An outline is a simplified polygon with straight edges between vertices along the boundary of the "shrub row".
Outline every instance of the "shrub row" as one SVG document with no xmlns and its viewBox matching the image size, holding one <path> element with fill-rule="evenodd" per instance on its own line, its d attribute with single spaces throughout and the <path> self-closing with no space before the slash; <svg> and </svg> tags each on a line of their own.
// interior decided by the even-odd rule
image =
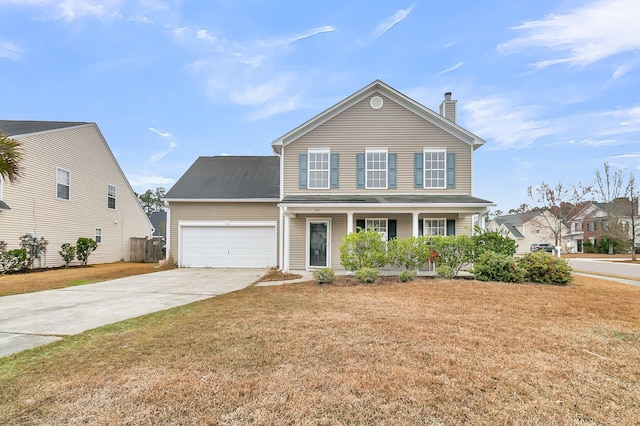
<svg viewBox="0 0 640 426">
<path fill-rule="evenodd" d="M 532 282 L 561 285 L 567 284 L 572 280 L 571 269 L 567 262 L 563 259 L 555 257 L 548 253 L 544 252 L 539 252 L 527 253 L 524 257 L 517 259 L 497 253 L 490 252 L 486 252 L 478 258 L 474 264 L 473 273 L 476 279 L 483 281 L 493 281 L 518 283 L 525 282 Z"/>
<path fill-rule="evenodd" d="M 39 238 L 34 234 L 24 234 L 20 239 L 21 248 L 17 249 L 7 249 L 8 246 L 6 242 L 0 240 L 0 273 L 17 272 L 29 269 L 33 267 L 35 260 L 43 258 L 47 251 L 48 241 L 43 238 Z M 81 237 L 77 239 L 76 246 L 66 243 L 62 244 L 61 249 L 59 253 L 65 262 L 66 266 L 77 257 L 82 265 L 86 265 L 90 254 L 97 248 L 97 244 L 93 239 Z"/>
</svg>

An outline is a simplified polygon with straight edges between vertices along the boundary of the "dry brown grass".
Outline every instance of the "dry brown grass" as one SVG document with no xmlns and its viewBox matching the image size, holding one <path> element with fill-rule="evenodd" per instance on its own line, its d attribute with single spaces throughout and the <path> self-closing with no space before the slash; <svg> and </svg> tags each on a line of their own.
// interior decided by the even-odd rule
<svg viewBox="0 0 640 426">
<path fill-rule="evenodd" d="M 53 289 L 85 284 L 129 276 L 154 272 L 174 268 L 170 264 L 160 265 L 153 263 L 115 262 L 117 263 L 89 265 L 82 267 L 75 267 L 33 271 L 22 273 L 0 275 L 0 296 Z"/>
<path fill-rule="evenodd" d="M 637 424 L 640 417 L 640 288 L 579 276 L 570 286 L 514 285 L 457 280 L 425 280 L 412 283 L 359 286 L 322 286 L 310 283 L 248 289 L 107 327 L 4 359 L 0 366 L 0 424 L 85 424 L 272 425 L 295 424 L 333 425 L 464 424 L 563 424 Z"/>
</svg>

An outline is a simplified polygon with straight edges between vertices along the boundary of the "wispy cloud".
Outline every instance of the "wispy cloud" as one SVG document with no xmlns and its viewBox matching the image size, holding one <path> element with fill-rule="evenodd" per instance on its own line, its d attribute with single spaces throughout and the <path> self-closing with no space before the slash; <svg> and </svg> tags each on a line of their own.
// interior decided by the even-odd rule
<svg viewBox="0 0 640 426">
<path fill-rule="evenodd" d="M 459 68 L 465 64 L 463 63 L 465 62 L 461 61 L 459 62 L 453 66 L 439 72 L 436 74 L 443 74 L 451 72 Z"/>
<path fill-rule="evenodd" d="M 468 127 L 478 134 L 486 138 L 492 139 L 494 143 L 488 146 L 492 149 L 524 148 L 532 145 L 540 138 L 553 133 L 553 131 L 544 120 L 537 119 L 531 107 L 524 107 L 515 105 L 504 97 L 487 97 L 469 102 L 464 106 L 465 113 L 469 114 Z"/>
<path fill-rule="evenodd" d="M 171 133 L 169 132 L 159 130 L 155 128 L 150 127 L 149 130 L 154 133 L 164 138 L 166 138 L 171 137 Z"/>
<path fill-rule="evenodd" d="M 175 179 L 159 175 L 153 172 L 139 171 L 135 173 L 125 173 L 131 185 L 137 192 L 141 192 L 147 189 L 152 188 L 162 187 L 166 188 L 172 185 L 175 181 Z"/>
<path fill-rule="evenodd" d="M 259 40 L 257 41 L 257 45 L 261 47 L 268 48 L 274 48 L 278 47 L 287 46 L 296 42 L 325 33 L 333 32 L 337 30 L 332 26 L 326 25 L 328 26 L 317 27 L 301 33 L 289 36 L 269 39 Z"/>
<path fill-rule="evenodd" d="M 155 152 L 151 154 L 151 155 L 145 164 L 148 165 L 155 163 L 163 159 L 167 155 L 173 151 L 178 145 L 173 141 L 171 133 L 153 128 L 149 128 L 149 130 L 164 139 L 169 139 L 168 145 L 163 149 Z"/>
<path fill-rule="evenodd" d="M 23 58 L 21 49 L 16 45 L 10 42 L 6 41 L 0 41 L 0 58 L 4 58 L 15 61 L 19 61 Z"/>
<path fill-rule="evenodd" d="M 398 10 L 395 14 L 388 18 L 377 26 L 374 32 L 374 36 L 375 38 L 379 37 L 384 34 L 392 28 L 397 24 L 404 20 L 412 12 L 413 6 L 408 7 L 410 8 Z"/>
<path fill-rule="evenodd" d="M 623 52 L 640 50 L 640 3 L 636 0 L 601 0 L 562 14 L 551 14 L 540 20 L 527 21 L 512 29 L 526 34 L 498 45 L 498 50 L 505 53 L 519 52 L 533 47 L 546 48 L 562 53 L 559 57 L 536 61 L 532 65 L 537 68 L 544 68 L 558 64 L 586 66 L 612 56 Z"/>
</svg>

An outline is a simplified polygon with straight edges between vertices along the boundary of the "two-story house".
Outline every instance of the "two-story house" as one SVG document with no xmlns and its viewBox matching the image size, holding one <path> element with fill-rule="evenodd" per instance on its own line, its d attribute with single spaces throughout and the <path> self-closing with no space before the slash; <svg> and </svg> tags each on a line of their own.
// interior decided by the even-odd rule
<svg viewBox="0 0 640 426">
<path fill-rule="evenodd" d="M 20 236 L 31 233 L 48 240 L 47 252 L 34 265 L 40 267 L 58 266 L 65 263 L 58 252 L 63 243 L 75 244 L 79 237 L 89 237 L 98 241 L 98 248 L 89 258 L 89 263 L 106 263 L 129 259 L 130 237 L 150 237 L 152 229 L 151 223 L 142 209 L 134 192 L 96 124 L 84 122 L 22 121 L 0 120 L 0 132 L 19 142 L 23 153 L 20 178 L 14 183 L 2 182 L 0 177 L 0 241 L 6 241 L 9 249 L 20 248 Z"/>
<path fill-rule="evenodd" d="M 200 157 L 167 193 L 165 199 L 169 206 L 168 231 L 168 255 L 173 256 L 180 266 L 278 266 L 285 271 L 332 267 L 340 270 L 339 249 L 343 236 L 360 228 L 379 232 L 384 240 L 422 235 L 472 234 L 472 216 L 484 214 L 492 202 L 472 196 L 473 152 L 484 144 L 484 140 L 456 124 L 456 101 L 446 92 L 439 114 L 377 80 L 274 141 L 272 147 L 275 157 Z"/>
<path fill-rule="evenodd" d="M 514 240 L 517 245 L 516 252 L 522 254 L 529 252 L 532 245 L 543 243 L 555 246 L 555 235 L 553 231 L 556 227 L 556 218 L 548 211 L 537 211 L 524 213 L 498 216 L 492 219 L 487 226 L 488 230 L 499 233 L 504 236 Z M 568 230 L 567 226 L 561 225 L 561 237 L 567 234 Z"/>
</svg>

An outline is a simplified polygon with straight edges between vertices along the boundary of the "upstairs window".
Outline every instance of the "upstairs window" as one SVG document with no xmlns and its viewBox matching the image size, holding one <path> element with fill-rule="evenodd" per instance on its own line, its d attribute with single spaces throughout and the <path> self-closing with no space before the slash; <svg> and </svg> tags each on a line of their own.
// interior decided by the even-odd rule
<svg viewBox="0 0 640 426">
<path fill-rule="evenodd" d="M 329 184 L 330 162 L 329 164 L 330 151 L 326 150 L 309 150 L 308 155 L 308 189 L 329 189 Z"/>
<path fill-rule="evenodd" d="M 424 150 L 424 188 L 446 188 L 446 150 Z"/>
<path fill-rule="evenodd" d="M 62 199 L 69 200 L 70 196 L 70 172 L 61 168 L 57 168 L 57 175 L 56 179 L 57 187 L 57 193 L 56 195 L 58 199 Z"/>
<path fill-rule="evenodd" d="M 595 231 L 596 229 L 596 223 L 594 222 L 589 222 L 588 225 L 588 231 Z"/>
<path fill-rule="evenodd" d="M 387 189 L 387 177 L 388 173 L 387 162 L 387 150 L 366 150 L 366 189 Z"/>
<path fill-rule="evenodd" d="M 107 204 L 109 209 L 115 209 L 116 207 L 116 187 L 113 185 L 108 185 L 107 188 Z"/>
</svg>

